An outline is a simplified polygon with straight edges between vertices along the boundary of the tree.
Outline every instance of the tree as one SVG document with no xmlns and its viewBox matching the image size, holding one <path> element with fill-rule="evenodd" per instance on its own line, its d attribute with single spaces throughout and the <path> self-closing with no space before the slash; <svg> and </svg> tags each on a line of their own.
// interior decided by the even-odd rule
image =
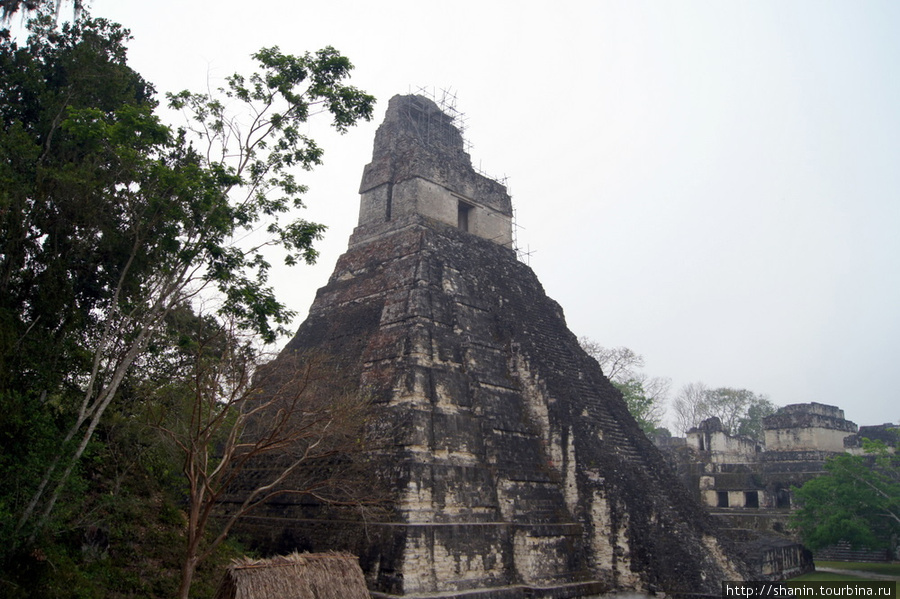
<svg viewBox="0 0 900 599">
<path fill-rule="evenodd" d="M 293 315 L 268 286 L 264 247 L 280 246 L 288 263 L 315 261 L 314 244 L 325 227 L 299 219 L 283 223 L 284 214 L 301 207 L 304 187 L 296 182 L 292 170 L 319 165 L 323 151 L 300 131 L 316 112 L 331 114 L 333 126 L 342 132 L 361 118 L 370 119 L 375 98 L 343 83 L 353 65 L 331 47 L 296 58 L 269 47 L 254 55 L 261 70 L 248 77 L 233 75 L 217 96 L 184 92 L 170 97 L 170 103 L 189 112 L 193 129 L 171 131 L 154 114 L 154 88 L 126 65 L 127 30 L 106 21 L 84 17 L 57 30 L 51 17 L 34 20 L 28 42 L 21 48 L 7 36 L 0 44 L 0 111 L 5 133 L 0 140 L 0 397 L 5 411 L 45 418 L 48 433 L 41 441 L 37 481 L 23 481 L 0 515 L 16 514 L 15 530 L 39 531 L 46 523 L 106 411 L 138 359 L 152 348 L 171 313 L 199 298 L 216 299 L 218 315 L 267 342 L 273 341 Z M 250 248 L 238 242 L 246 233 L 262 230 L 266 236 Z"/>
<path fill-rule="evenodd" d="M 635 377 L 622 383 L 613 383 L 621 393 L 631 414 L 643 431 L 649 434 L 657 431 L 662 421 L 662 403 L 659 399 L 659 392 L 646 389 L 641 381 Z"/>
<path fill-rule="evenodd" d="M 764 418 L 775 413 L 777 409 L 775 405 L 764 396 L 757 396 L 752 398 L 746 409 L 745 414 L 740 420 L 737 430 L 738 434 L 761 440 L 764 439 L 764 429 L 763 422 Z"/>
<path fill-rule="evenodd" d="M 650 377 L 638 369 L 644 367 L 644 357 L 625 347 L 607 348 L 586 337 L 580 337 L 579 342 L 583 349 L 599 363 L 603 372 L 622 394 L 630 413 L 646 433 L 653 433 L 661 424 L 666 400 L 671 383 L 670 379 L 659 377 Z"/>
<path fill-rule="evenodd" d="M 196 569 L 224 541 L 238 519 L 274 497 L 285 494 L 307 495 L 326 503 L 370 504 L 378 500 L 363 460 L 363 451 L 370 447 L 366 425 L 371 410 L 366 396 L 340 388 L 324 356 L 286 354 L 275 363 L 257 369 L 258 358 L 251 338 L 245 338 L 237 328 L 208 316 L 189 318 L 182 352 L 188 357 L 185 377 L 169 379 L 165 393 L 175 400 L 157 402 L 159 417 L 156 426 L 173 444 L 180 456 L 187 494 L 187 529 L 178 596 L 187 599 Z M 212 536 L 209 530 L 212 517 L 219 516 Z"/>
<path fill-rule="evenodd" d="M 707 413 L 720 418 L 726 430 L 731 434 L 762 433 L 761 418 L 774 412 L 774 407 L 765 396 L 759 396 L 748 390 L 723 387 L 714 389 L 708 391 L 705 400 Z"/>
<path fill-rule="evenodd" d="M 58 21 L 64 0 L 0 0 L 0 22 L 5 23 L 10 21 L 13 15 L 20 11 L 27 14 L 31 14 L 41 12 L 54 14 Z M 72 0 L 73 15 L 77 19 L 81 14 L 84 9 L 84 0 Z"/>
<path fill-rule="evenodd" d="M 23 49 L 7 38 L 0 44 L 0 111 L 5 133 L 0 139 L 0 301 L 0 400 L 6 413 L 29 415 L 18 424 L 23 428 L 41 418 L 46 425 L 36 447 L 45 454 L 31 461 L 37 451 L 22 449 L 23 459 L 44 472 L 37 488 L 11 471 L 18 488 L 32 492 L 31 502 L 20 495 L 12 498 L 22 528 L 46 490 L 70 475 L 75 462 L 68 462 L 52 439 L 63 436 L 66 451 L 82 453 L 85 448 L 76 442 L 77 430 L 96 425 L 95 415 L 107 397 L 97 387 L 108 386 L 105 374 L 118 349 L 109 343 L 119 313 L 115 303 L 139 303 L 134 294 L 138 280 L 119 276 L 126 270 L 143 277 L 148 261 L 156 258 L 152 249 L 144 255 L 127 251 L 129 233 L 138 241 L 133 228 L 120 227 L 120 213 L 142 212 L 127 189 L 139 182 L 147 191 L 157 183 L 151 168 L 154 161 L 158 171 L 175 168 L 185 161 L 171 155 L 148 156 L 165 150 L 167 131 L 153 116 L 152 87 L 124 65 L 124 30 L 101 20 L 56 30 L 47 16 L 32 23 L 32 35 Z M 147 222 L 145 237 L 158 233 L 154 222 Z M 95 134 L 105 127 L 106 140 Z"/>
<path fill-rule="evenodd" d="M 579 343 L 584 350 L 599 363 L 603 372 L 610 381 L 617 382 L 623 382 L 634 377 L 640 369 L 644 367 L 644 358 L 627 347 L 621 347 L 607 348 L 585 336 L 579 338 Z"/>
<path fill-rule="evenodd" d="M 682 434 L 695 427 L 707 417 L 705 398 L 709 390 L 703 382 L 685 384 L 674 398 L 672 406 L 675 417 L 676 432 Z"/>
<path fill-rule="evenodd" d="M 865 455 L 842 454 L 831 458 L 825 464 L 826 474 L 806 482 L 801 488 L 794 490 L 799 506 L 792 516 L 792 523 L 806 546 L 815 551 L 842 541 L 849 542 L 853 547 L 886 548 L 900 535 L 900 455 L 893 452 L 883 442 L 864 439 Z"/>
<path fill-rule="evenodd" d="M 673 407 L 679 429 L 684 432 L 699 425 L 702 421 L 712 417 L 718 417 L 729 434 L 736 434 L 760 438 L 763 432 L 762 418 L 775 412 L 775 406 L 764 395 L 757 395 L 749 390 L 724 387 L 709 390 L 703 383 L 691 383 L 681 388 L 673 403 Z"/>
</svg>

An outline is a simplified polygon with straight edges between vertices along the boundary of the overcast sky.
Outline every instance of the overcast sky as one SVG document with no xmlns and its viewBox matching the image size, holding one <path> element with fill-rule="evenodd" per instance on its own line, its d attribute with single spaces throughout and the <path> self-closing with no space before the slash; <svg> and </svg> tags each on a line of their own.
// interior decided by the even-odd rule
<svg viewBox="0 0 900 599">
<path fill-rule="evenodd" d="M 627 346 L 646 357 L 646 373 L 673 378 L 674 388 L 690 382 L 745 388 L 766 395 L 778 405 L 813 401 L 840 406 L 859 425 L 900 419 L 900 39 L 900 3 L 893 1 L 614 2 L 386 1 L 268 2 L 172 0 L 94 0 L 92 14 L 121 22 L 132 30 L 131 65 L 164 92 L 217 86 L 225 75 L 250 68 L 249 54 L 272 44 L 295 55 L 332 44 L 355 63 L 353 83 L 379 98 L 375 120 L 341 137 L 313 124 L 309 130 L 326 148 L 325 165 L 309 175 L 306 217 L 329 225 L 319 265 L 278 274 L 276 288 L 304 318 L 317 288 L 325 284 L 356 223 L 361 169 L 370 160 L 374 132 L 392 95 L 424 88 L 452 90 L 466 119 L 473 163 L 492 176 L 507 177 L 517 215 L 518 239 L 549 295 L 563 305 L 571 331 L 607 346 Z"/>
</svg>

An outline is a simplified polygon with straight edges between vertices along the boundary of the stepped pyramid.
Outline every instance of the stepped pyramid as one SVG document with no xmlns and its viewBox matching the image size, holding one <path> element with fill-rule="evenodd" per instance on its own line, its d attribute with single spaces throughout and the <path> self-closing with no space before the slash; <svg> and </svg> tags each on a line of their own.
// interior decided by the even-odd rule
<svg viewBox="0 0 900 599">
<path fill-rule="evenodd" d="M 266 551 L 342 549 L 357 553 L 374 596 L 555 597 L 581 597 L 619 590 L 720 594 L 720 581 L 745 578 L 745 562 L 732 556 L 705 512 L 690 497 L 630 415 L 620 395 L 567 328 L 561 307 L 546 295 L 532 270 L 518 260 L 512 246 L 512 208 L 504 186 L 475 172 L 454 122 L 427 98 L 412 95 L 393 97 L 376 135 L 373 160 L 363 172 L 359 223 L 328 284 L 319 291 L 308 317 L 284 352 L 316 351 L 340 357 L 343 375 L 371 396 L 395 428 L 393 444 L 372 458 L 393 493 L 392 515 L 374 523 L 339 517 L 313 518 L 299 504 L 279 503 L 244 521 L 242 530 Z"/>
</svg>

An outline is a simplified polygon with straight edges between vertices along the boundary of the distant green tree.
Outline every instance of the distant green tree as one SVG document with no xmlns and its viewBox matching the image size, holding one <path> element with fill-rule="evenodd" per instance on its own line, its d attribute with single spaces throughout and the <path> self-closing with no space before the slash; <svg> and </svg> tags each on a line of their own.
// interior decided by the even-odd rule
<svg viewBox="0 0 900 599">
<path fill-rule="evenodd" d="M 814 551 L 844 541 L 858 548 L 885 548 L 900 535 L 900 456 L 890 450 L 883 442 L 865 439 L 864 444 L 866 455 L 843 454 L 829 459 L 825 465 L 826 474 L 809 481 L 794 491 L 799 507 L 792 516 L 792 523 L 805 545 Z"/>
<path fill-rule="evenodd" d="M 727 431 L 732 434 L 738 434 L 750 436 L 757 438 L 762 435 L 762 418 L 774 412 L 776 407 L 764 396 L 760 396 L 749 390 L 724 387 L 709 390 L 704 399 L 708 415 L 719 417 Z"/>
<path fill-rule="evenodd" d="M 640 370 L 644 365 L 644 358 L 627 347 L 607 348 L 586 337 L 581 337 L 578 342 L 584 350 L 599 363 L 603 372 L 622 394 L 630 413 L 646 433 L 653 433 L 661 424 L 664 413 L 664 407 L 671 383 L 670 379 L 659 377 L 650 377 Z"/>
<path fill-rule="evenodd" d="M 658 437 L 668 439 L 672 438 L 672 434 L 670 430 L 666 427 L 658 427 L 654 432 Z"/>
<path fill-rule="evenodd" d="M 661 423 L 660 405 L 659 401 L 645 390 L 642 382 L 636 378 L 631 378 L 622 383 L 614 382 L 614 386 L 621 392 L 629 411 L 643 431 L 648 434 L 656 432 Z"/>
<path fill-rule="evenodd" d="M 750 399 L 745 411 L 745 415 L 739 419 L 737 430 L 738 434 L 761 440 L 763 439 L 764 435 L 763 419 L 767 416 L 774 414 L 778 408 L 772 402 L 765 397 L 757 395 Z"/>
<path fill-rule="evenodd" d="M 271 343 L 294 314 L 276 298 L 267 281 L 269 267 L 263 248 L 280 246 L 288 264 L 316 259 L 314 244 L 325 227 L 299 219 L 283 220 L 287 212 L 302 207 L 303 186 L 296 182 L 292 171 L 321 163 L 322 150 L 302 132 L 311 114 L 326 113 L 341 133 L 361 118 L 370 119 L 375 98 L 343 83 L 353 65 L 331 47 L 298 58 L 268 47 L 255 55 L 260 71 L 249 76 L 233 75 L 218 95 L 182 93 L 169 97 L 172 106 L 187 111 L 192 128 L 173 131 L 158 119 L 153 87 L 127 66 L 125 45 L 129 33 L 114 23 L 83 17 L 58 29 L 51 15 L 33 20 L 29 40 L 21 47 L 8 35 L 0 39 L 0 196 L 0 416 L 4 431 L 22 432 L 35 443 L 22 448 L 13 433 L 2 437 L 2 456 L 10 450 L 16 461 L 0 460 L 0 515 L 4 532 L 30 530 L 32 535 L 44 526 L 124 382 L 141 376 L 133 367 L 149 354 L 168 355 L 160 336 L 170 315 L 199 298 L 216 303 L 219 316 Z M 239 240 L 258 233 L 252 246 Z"/>
</svg>

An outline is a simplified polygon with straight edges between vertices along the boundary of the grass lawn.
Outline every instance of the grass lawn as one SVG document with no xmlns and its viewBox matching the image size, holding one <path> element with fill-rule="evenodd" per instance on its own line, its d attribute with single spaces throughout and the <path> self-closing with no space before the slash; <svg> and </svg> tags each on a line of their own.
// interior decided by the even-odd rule
<svg viewBox="0 0 900 599">
<path fill-rule="evenodd" d="M 856 562 L 838 562 L 816 561 L 816 568 L 828 568 L 868 572 L 881 575 L 896 576 L 900 581 L 900 563 L 878 563 Z M 815 571 L 790 579 L 788 583 L 793 582 L 826 581 L 847 582 L 873 580 L 859 576 Z"/>
<path fill-rule="evenodd" d="M 884 575 L 900 577 L 900 563 L 879 563 L 857 562 L 816 561 L 816 566 L 838 569 L 864 571 Z"/>
<path fill-rule="evenodd" d="M 863 581 L 868 579 L 850 575 L 838 574 L 826 572 L 812 572 L 789 579 L 792 581 Z"/>
</svg>

